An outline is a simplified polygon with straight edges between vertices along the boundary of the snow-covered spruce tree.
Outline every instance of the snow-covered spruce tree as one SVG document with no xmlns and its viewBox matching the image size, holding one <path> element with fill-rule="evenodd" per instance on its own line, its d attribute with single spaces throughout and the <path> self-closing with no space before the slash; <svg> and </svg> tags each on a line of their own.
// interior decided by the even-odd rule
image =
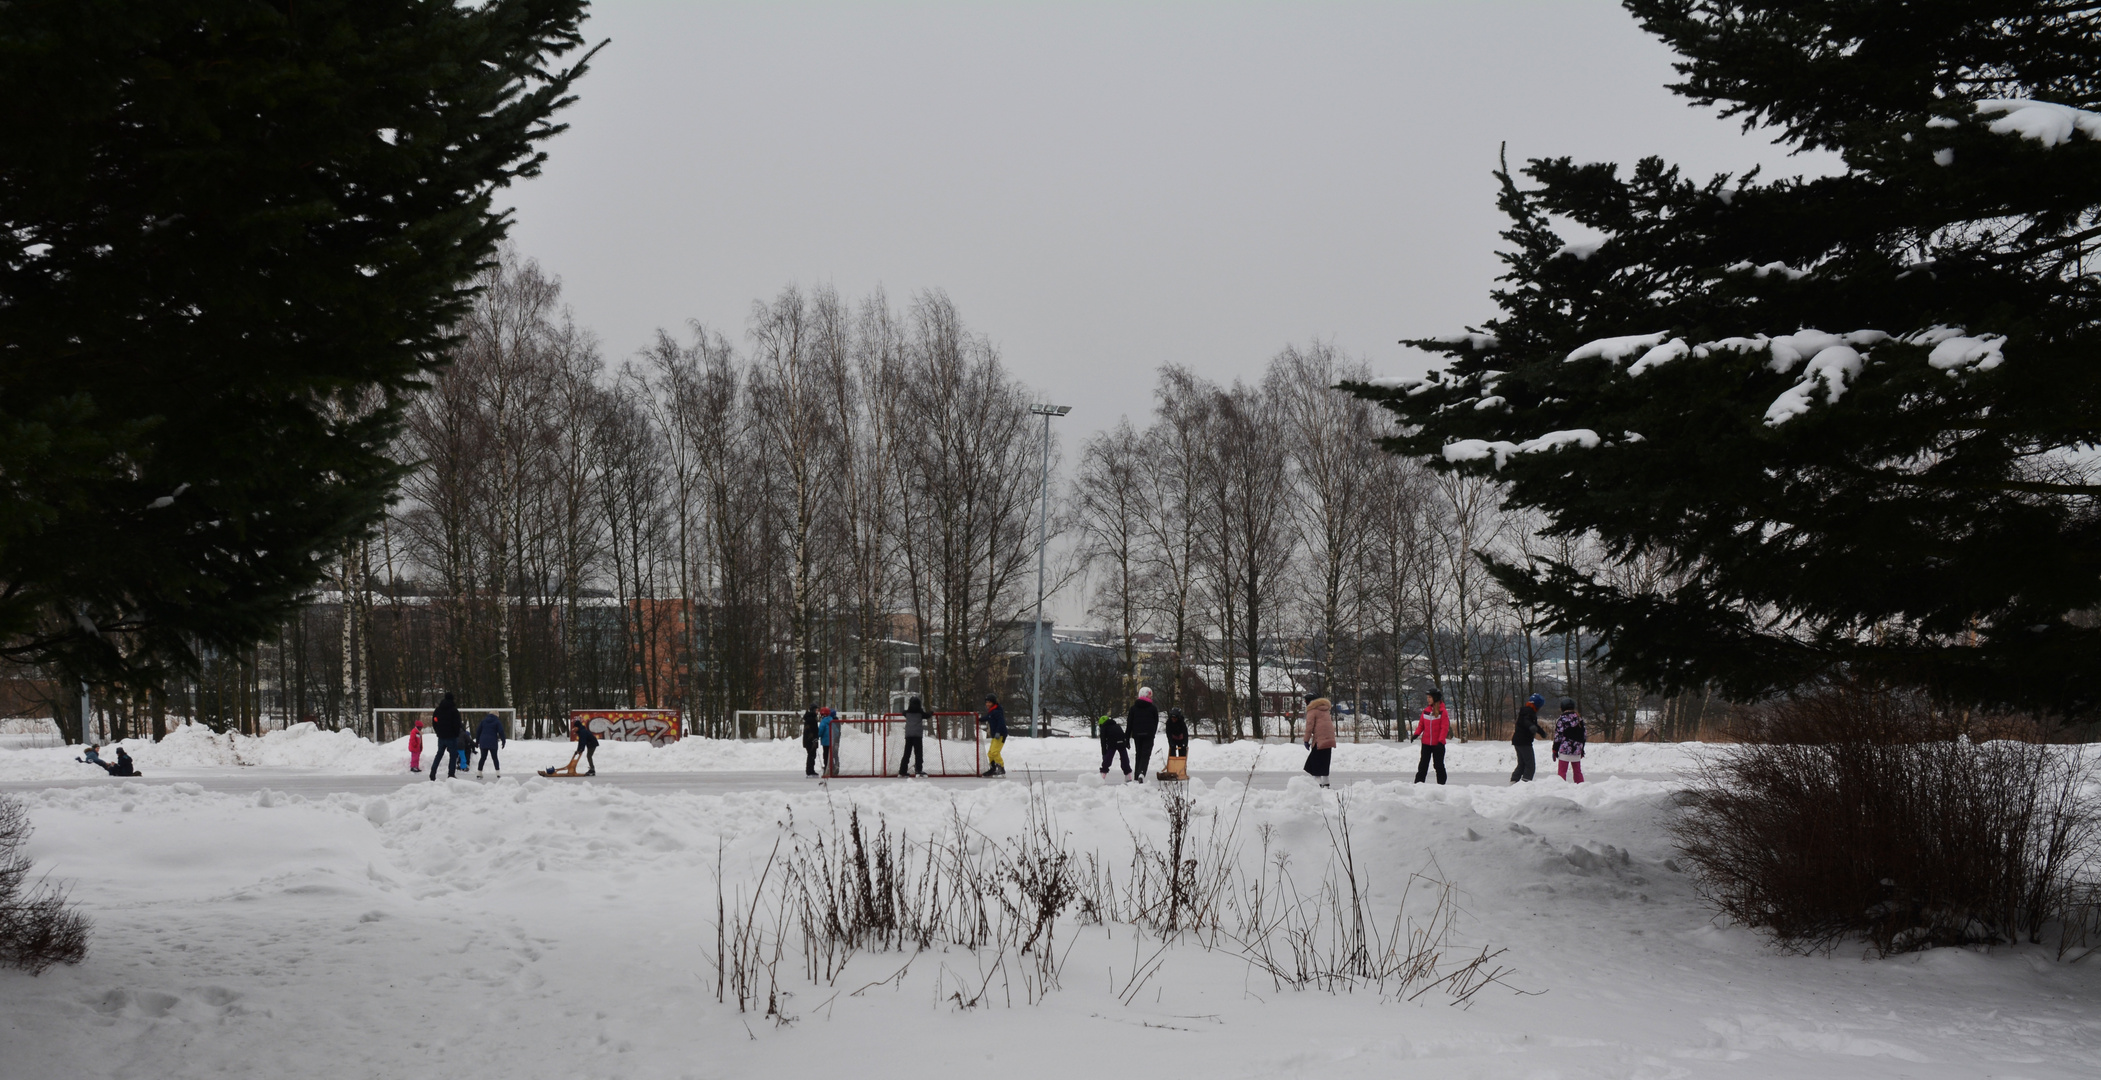
<svg viewBox="0 0 2101 1080">
<path fill-rule="evenodd" d="M 258 0 L 21 0 L 0 5 L 0 340 L 0 658 L 99 679 L 194 663 L 198 644 L 233 650 L 274 629 L 342 547 L 377 521 L 403 469 L 388 456 L 404 400 L 438 364 L 508 221 L 491 203 L 494 189 L 537 170 L 581 64 L 555 65 L 579 45 L 585 0 L 309 0 L 296 4 Z"/>
<path fill-rule="evenodd" d="M 1592 533 L 1614 554 L 1647 553 L 1668 561 L 1671 585 L 1637 593 L 1562 564 L 1494 568 L 1520 600 L 1552 608 L 1557 627 L 1598 631 L 1615 670 L 1663 690 L 1710 682 L 1737 696 L 1780 691 L 1838 675 L 1929 688 L 1945 701 L 2089 713 L 2101 692 L 2101 525 L 2094 448 L 2101 431 L 2101 113 L 2101 12 L 2092 3 L 1886 0 L 1821 3 L 1628 0 L 1626 7 L 1682 56 L 1675 91 L 1795 147 L 1842 154 L 1842 175 L 1763 183 L 1756 174 L 1695 182 L 1657 158 L 1619 167 L 1541 159 L 1499 174 L 1509 247 L 1499 317 L 1467 336 L 1413 343 L 1451 358 L 1425 380 L 1349 387 L 1397 413 L 1405 428 L 1389 449 L 1506 481 L 1512 505 L 1543 510 L 1560 533 Z M 1566 243 L 1563 221 L 1603 237 L 1595 243 Z"/>
</svg>

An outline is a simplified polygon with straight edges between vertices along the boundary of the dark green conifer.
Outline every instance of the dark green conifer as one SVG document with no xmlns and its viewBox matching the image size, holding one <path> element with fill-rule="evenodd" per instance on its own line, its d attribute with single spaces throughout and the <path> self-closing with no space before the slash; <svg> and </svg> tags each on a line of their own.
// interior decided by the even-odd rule
<svg viewBox="0 0 2101 1080">
<path fill-rule="evenodd" d="M 192 645 L 235 647 L 265 634 L 320 577 L 326 560 L 377 519 L 399 473 L 386 454 L 402 401 L 440 361 L 475 270 L 489 259 L 508 222 L 490 206 L 493 190 L 536 170 L 581 65 L 550 66 L 577 46 L 585 0 L 69 0 L 16 0 L 0 5 L 0 655 L 94 677 L 192 660 Z"/>
<path fill-rule="evenodd" d="M 1765 0 L 1627 0 L 1629 10 L 1682 57 L 1675 91 L 1796 148 L 1837 151 L 1839 175 L 1765 182 L 1755 174 L 1695 181 L 1655 157 L 1625 168 L 1555 158 L 1497 172 L 1508 229 L 1500 316 L 1470 336 L 1412 343 L 1450 357 L 1426 381 L 1351 388 L 1396 412 L 1404 431 L 1389 448 L 1507 481 L 1512 505 L 1542 510 L 1561 534 L 1591 534 L 1610 555 L 1650 554 L 1669 569 L 1661 585 L 1641 588 L 1555 562 L 1494 568 L 1517 596 L 1555 611 L 1555 630 L 1581 625 L 1600 634 L 1611 667 L 1660 690 L 1713 682 L 1734 695 L 1760 695 L 1840 675 L 1932 688 L 1949 700 L 2080 713 L 2101 695 L 2101 518 L 2095 450 L 2101 423 L 2101 117 L 2101 35 L 2101 10 L 2090 4 L 1972 0 L 1862 0 L 1810 4 Z M 1581 246 L 1565 243 L 1568 222 L 1601 239 Z"/>
</svg>

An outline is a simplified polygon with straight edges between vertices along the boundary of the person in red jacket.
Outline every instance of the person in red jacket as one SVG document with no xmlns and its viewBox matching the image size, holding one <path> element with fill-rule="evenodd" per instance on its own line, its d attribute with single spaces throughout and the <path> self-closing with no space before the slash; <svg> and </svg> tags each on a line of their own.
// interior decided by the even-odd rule
<svg viewBox="0 0 2101 1080">
<path fill-rule="evenodd" d="M 1446 784 L 1445 748 L 1449 735 L 1450 722 L 1441 691 L 1433 689 L 1428 691 L 1426 705 L 1420 715 L 1417 727 L 1421 745 L 1421 755 L 1414 783 L 1424 783 L 1433 763 L 1439 786 Z"/>
</svg>

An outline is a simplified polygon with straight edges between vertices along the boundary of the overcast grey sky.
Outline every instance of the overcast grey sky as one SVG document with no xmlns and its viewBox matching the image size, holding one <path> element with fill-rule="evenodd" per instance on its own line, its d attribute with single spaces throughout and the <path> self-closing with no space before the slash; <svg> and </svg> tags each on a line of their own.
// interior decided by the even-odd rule
<svg viewBox="0 0 2101 1080">
<path fill-rule="evenodd" d="M 1665 92 L 1671 57 L 1610 0 L 1405 0 L 1383 3 L 715 3 L 601 0 L 586 32 L 611 41 L 585 79 L 543 176 L 514 190 L 519 247 L 565 281 L 567 301 L 617 364 L 665 328 L 700 319 L 742 343 L 750 303 L 790 283 L 829 283 L 854 298 L 881 284 L 900 305 L 920 288 L 943 287 L 1025 383 L 1076 409 L 1061 434 L 1069 440 L 1150 408 L 1154 370 L 1182 362 L 1220 381 L 1254 374 L 1282 345 L 1324 335 L 1387 375 L 1421 369 L 1397 338 L 1450 332 L 1488 316 L 1499 225 L 1490 173 L 1504 140 L 1513 158 L 1565 155 L 1622 161 L 1657 152 L 1702 174 L 1760 164 L 1798 171 L 1775 147 Z"/>
</svg>

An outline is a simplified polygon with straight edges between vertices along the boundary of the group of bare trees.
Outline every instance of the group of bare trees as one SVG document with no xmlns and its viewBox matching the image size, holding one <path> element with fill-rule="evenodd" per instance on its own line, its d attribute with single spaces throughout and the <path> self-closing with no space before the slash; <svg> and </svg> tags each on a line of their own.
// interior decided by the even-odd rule
<svg viewBox="0 0 2101 1080">
<path fill-rule="evenodd" d="M 683 340 L 667 333 L 615 368 L 562 307 L 559 282 L 514 252 L 488 271 L 448 367 L 413 401 L 399 437 L 400 497 L 379 527 L 333 562 L 330 585 L 271 641 L 209 660 L 201 677 L 170 686 L 96 688 L 106 734 L 160 732 L 165 712 L 250 731 L 304 717 L 362 730 L 375 707 L 426 707 L 450 690 L 467 706 L 512 706 L 531 729 L 576 707 L 677 706 L 700 733 L 729 734 L 738 709 L 890 709 L 894 693 L 919 692 L 936 708 L 971 708 L 988 692 L 1026 697 L 1039 453 L 1025 391 L 940 291 L 894 305 L 881 291 L 852 303 L 828 289 L 787 288 L 754 306 L 739 340 L 696 323 Z M 1641 697 L 1598 676 L 1577 636 L 1543 637 L 1486 573 L 1479 555 L 1581 557 L 1581 546 L 1505 514 L 1493 482 L 1437 473 L 1379 450 L 1387 414 L 1332 388 L 1369 372 L 1326 342 L 1280 351 L 1259 380 L 1217 386 L 1182 366 L 1163 367 L 1143 426 L 1125 420 L 1087 439 L 1070 482 L 1052 485 L 1059 546 L 1075 556 L 1060 580 L 1082 589 L 1101 630 L 1048 643 L 1052 709 L 1105 708 L 1147 683 L 1223 737 L 1275 734 L 1309 692 L 1347 702 L 1354 732 L 1391 735 L 1429 687 L 1443 688 L 1465 733 L 1488 734 L 1527 692 L 1589 691 L 1586 708 L 1606 734 L 1630 720 Z"/>
<path fill-rule="evenodd" d="M 1278 734 L 1309 693 L 1334 697 L 1355 713 L 1345 724 L 1367 735 L 1395 735 L 1431 687 L 1443 690 L 1462 732 L 1479 737 L 1506 731 L 1517 703 L 1532 692 L 1578 694 L 1605 737 L 1630 733 L 1643 695 L 1609 681 L 1587 658 L 1588 637 L 1540 634 L 1538 614 L 1515 605 L 1485 570 L 1483 552 L 1517 562 L 1540 555 L 1585 559 L 1580 541 L 1541 537 L 1532 523 L 1506 513 L 1492 481 L 1437 472 L 1379 449 L 1388 414 L 1333 388 L 1344 379 L 1369 380 L 1367 367 L 1318 341 L 1278 352 L 1259 381 L 1217 385 L 1180 366 L 1161 370 L 1148 423 L 1126 421 L 1089 439 L 1080 449 L 1067 520 L 1084 559 L 1091 613 L 1105 627 L 1095 655 L 1072 658 L 1063 667 L 1076 703 L 1105 695 L 1101 669 L 1113 657 L 1124 695 L 1149 682 L 1164 706 L 1181 705 L 1228 736 Z M 1684 702 L 1662 702 L 1667 718 L 1678 717 Z"/>
<path fill-rule="evenodd" d="M 945 294 L 924 292 L 899 309 L 879 292 L 853 304 L 829 290 L 788 288 L 752 309 L 743 348 L 698 323 L 684 342 L 667 334 L 614 371 L 559 306 L 559 285 L 534 263 L 512 256 L 490 271 L 452 363 L 414 405 L 401 441 L 403 496 L 374 539 L 345 554 L 338 592 L 321 600 L 340 628 L 341 674 L 311 702 L 359 718 L 369 706 L 424 704 L 447 689 L 474 704 L 515 706 L 526 717 L 558 716 L 571 707 L 682 706 L 707 731 L 738 711 L 828 702 L 856 710 L 889 707 L 891 691 L 909 688 L 947 705 L 1005 686 L 1025 574 L 1032 558 L 1036 455 L 1026 422 L 1027 396 L 984 337 L 969 330 Z"/>
</svg>

